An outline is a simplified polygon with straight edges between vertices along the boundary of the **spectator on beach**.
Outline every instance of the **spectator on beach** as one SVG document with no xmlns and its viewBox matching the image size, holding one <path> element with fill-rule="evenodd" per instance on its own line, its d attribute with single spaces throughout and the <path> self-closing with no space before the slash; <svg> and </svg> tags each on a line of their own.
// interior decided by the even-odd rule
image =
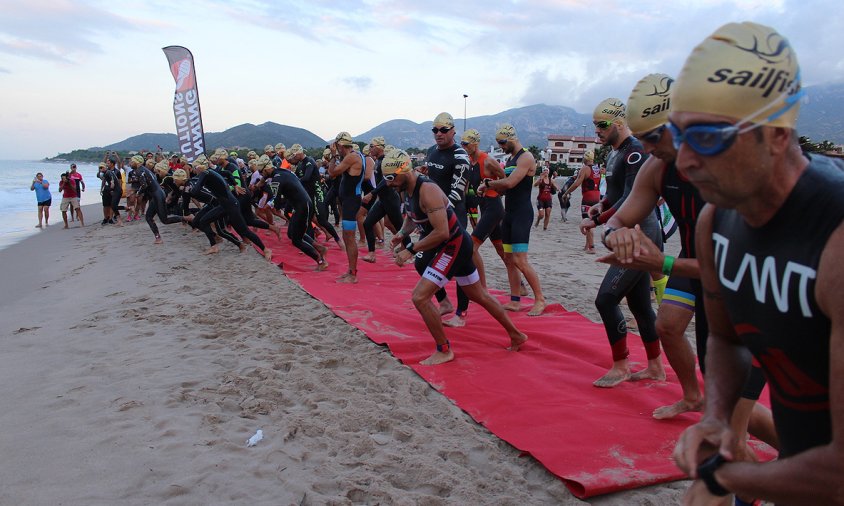
<svg viewBox="0 0 844 506">
<path fill-rule="evenodd" d="M 81 202 L 81 194 L 85 189 L 85 185 L 82 174 L 77 171 L 77 167 L 75 163 L 71 163 L 69 177 L 71 181 L 75 184 L 76 188 L 77 195 Z M 74 216 L 75 212 L 71 206 L 71 211 L 70 215 L 71 221 L 74 221 Z"/>
<path fill-rule="evenodd" d="M 534 227 L 537 227 L 541 220 L 543 222 L 543 230 L 547 230 L 552 211 L 553 203 L 553 194 L 557 193 L 558 188 L 555 183 L 550 177 L 549 168 L 543 168 L 539 178 L 534 182 L 534 186 L 538 187 L 539 191 L 537 199 L 537 216 Z"/>
<path fill-rule="evenodd" d="M 42 224 L 45 227 L 49 225 L 49 210 L 51 203 L 51 194 L 49 190 L 49 182 L 43 178 L 43 174 L 38 172 L 32 182 L 31 191 L 35 191 L 38 209 L 38 224 L 35 228 L 42 228 Z"/>
<path fill-rule="evenodd" d="M 71 214 L 75 209 L 79 217 L 80 226 L 84 228 L 84 219 L 80 204 L 80 200 L 77 191 L 77 185 L 70 177 L 70 173 L 62 173 L 58 191 L 62 192 L 62 200 L 60 206 L 65 229 L 69 228 L 68 223 L 67 208 L 71 207 Z"/>
<path fill-rule="evenodd" d="M 573 191 L 580 187 L 582 192 L 581 205 L 581 218 L 585 219 L 589 217 L 589 209 L 600 202 L 602 196 L 599 189 L 601 181 L 601 170 L 598 165 L 594 164 L 594 152 L 590 150 L 584 154 L 583 163 L 573 183 L 568 186 L 562 193 L 561 200 L 567 200 Z M 584 251 L 591 254 L 595 254 L 593 232 L 590 230 L 585 233 L 586 241 Z"/>
</svg>

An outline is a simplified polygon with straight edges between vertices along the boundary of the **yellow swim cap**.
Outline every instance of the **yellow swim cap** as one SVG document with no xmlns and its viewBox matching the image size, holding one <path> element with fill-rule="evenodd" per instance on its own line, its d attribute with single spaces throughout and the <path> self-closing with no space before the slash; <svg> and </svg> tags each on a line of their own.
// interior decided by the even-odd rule
<svg viewBox="0 0 844 506">
<path fill-rule="evenodd" d="M 335 143 L 341 146 L 352 146 L 354 143 L 351 135 L 347 132 L 344 131 L 337 134 L 335 138 Z"/>
<path fill-rule="evenodd" d="M 383 148 L 386 144 L 385 138 L 381 136 L 376 136 L 378 137 L 373 137 L 370 142 L 370 145 L 373 146 L 381 147 Z"/>
<path fill-rule="evenodd" d="M 510 124 L 502 124 L 497 130 L 495 136 L 496 141 L 508 140 L 516 140 L 518 139 L 516 131 L 514 127 Z"/>
<path fill-rule="evenodd" d="M 369 155 L 370 151 L 370 147 L 369 145 L 365 145 L 362 149 L 362 153 L 367 156 Z"/>
<path fill-rule="evenodd" d="M 131 161 L 137 164 L 142 165 L 144 164 L 145 160 L 142 156 L 138 155 L 134 155 L 131 159 Z"/>
<path fill-rule="evenodd" d="M 674 87 L 672 95 L 672 112 L 691 112 L 715 114 L 778 127 L 794 128 L 799 111 L 799 98 L 802 97 L 800 71 L 796 54 L 786 39 L 772 28 L 750 22 L 725 24 L 697 46 L 687 59 Z"/>
<path fill-rule="evenodd" d="M 153 169 L 155 166 L 155 161 L 152 159 L 147 159 L 145 163 L 143 164 L 148 168 Z"/>
<path fill-rule="evenodd" d="M 401 174 L 410 172 L 412 169 L 412 163 L 410 157 L 405 151 L 398 149 L 393 149 L 386 153 L 381 164 L 382 173 L 386 175 L 393 174 Z"/>
<path fill-rule="evenodd" d="M 467 143 L 474 144 L 480 143 L 481 138 L 480 137 L 480 133 L 475 129 L 469 129 L 464 132 L 461 137 L 462 141 Z"/>
<path fill-rule="evenodd" d="M 593 121 L 600 121 L 623 122 L 625 117 L 625 105 L 621 99 L 612 97 L 604 100 L 597 105 L 593 112 Z"/>
<path fill-rule="evenodd" d="M 670 106 L 672 86 L 674 79 L 665 74 L 656 73 L 647 75 L 638 82 L 632 91 L 627 103 L 626 114 L 628 126 L 634 135 L 646 133 L 664 125 L 668 120 L 668 114 Z"/>
<path fill-rule="evenodd" d="M 286 151 L 286 146 L 282 143 L 277 143 L 274 148 L 276 152 L 285 151 Z"/>
<path fill-rule="evenodd" d="M 451 114 L 446 112 L 442 112 L 436 116 L 433 122 L 433 127 L 439 127 L 454 128 L 454 120 Z"/>
<path fill-rule="evenodd" d="M 159 173 L 161 175 L 166 175 L 169 171 L 169 163 L 165 160 L 163 160 L 155 164 L 154 168 L 155 172 Z"/>
<path fill-rule="evenodd" d="M 361 150 L 359 145 L 355 143 L 355 144 L 352 145 L 354 151 L 356 152 L 360 152 L 360 150 Z"/>
<path fill-rule="evenodd" d="M 331 154 L 331 150 L 329 148 L 325 148 L 323 152 L 323 158 L 329 158 Z"/>
<path fill-rule="evenodd" d="M 253 159 L 257 159 L 258 157 L 257 153 L 254 151 L 250 150 L 247 154 L 247 158 L 251 160 Z"/>
<path fill-rule="evenodd" d="M 588 164 L 592 164 L 594 161 L 594 152 L 593 150 L 589 150 L 584 153 L 584 157 L 583 158 L 584 162 Z"/>
<path fill-rule="evenodd" d="M 193 167 L 196 168 L 203 167 L 201 168 L 207 169 L 208 165 L 208 161 L 207 157 L 203 154 L 202 154 L 193 161 Z"/>
<path fill-rule="evenodd" d="M 274 150 L 273 145 L 269 144 L 264 147 L 264 152 L 266 153 L 275 151 Z"/>
<path fill-rule="evenodd" d="M 175 181 L 180 182 L 187 180 L 187 172 L 183 169 L 177 169 L 173 172 L 172 176 Z"/>
</svg>

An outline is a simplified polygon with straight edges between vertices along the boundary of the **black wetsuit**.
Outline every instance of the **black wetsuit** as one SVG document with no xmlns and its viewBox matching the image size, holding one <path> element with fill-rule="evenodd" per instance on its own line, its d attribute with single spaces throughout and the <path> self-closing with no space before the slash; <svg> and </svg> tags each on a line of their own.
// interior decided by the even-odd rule
<svg viewBox="0 0 844 506">
<path fill-rule="evenodd" d="M 212 170 L 206 170 L 200 173 L 190 192 L 191 196 L 197 197 L 203 189 L 207 189 L 218 204 L 202 216 L 197 227 L 205 233 L 211 245 L 215 245 L 215 236 L 210 227 L 211 223 L 224 216 L 228 219 L 228 222 L 241 237 L 249 240 L 263 251 L 265 247 L 260 238 L 246 226 L 240 211 L 238 201 L 233 195 L 225 178 L 220 174 Z"/>
<path fill-rule="evenodd" d="M 513 187 L 506 191 L 504 199 L 505 212 L 501 226 L 504 249 L 505 253 L 527 253 L 528 249 L 531 227 L 533 222 L 534 214 L 531 198 L 532 187 L 533 183 L 532 178 L 529 174 L 525 174 L 523 178 Z M 505 175 L 509 177 L 517 168 L 518 158 L 528 151 L 524 148 L 507 159 L 504 169 Z"/>
<path fill-rule="evenodd" d="M 366 170 L 366 157 L 360 153 L 355 152 L 354 155 L 359 156 L 361 160 L 361 171 L 359 175 L 353 176 L 347 171 L 342 174 L 338 189 L 342 210 L 342 229 L 345 231 L 354 231 L 357 227 L 357 213 L 361 205 L 362 186 Z"/>
<path fill-rule="evenodd" d="M 716 210 L 713 225 L 713 241 L 715 268 L 730 320 L 739 337 L 752 353 L 766 374 L 770 387 L 771 406 L 780 446 L 780 457 L 787 457 L 830 442 L 832 438 L 830 403 L 830 318 L 822 313 L 815 298 L 817 271 L 824 248 L 830 236 L 844 221 L 844 173 L 826 157 L 812 156 L 810 164 L 776 214 L 764 226 L 751 228 L 735 210 Z"/>
<path fill-rule="evenodd" d="M 468 179 L 471 163 L 467 152 L 460 145 L 455 144 L 441 151 L 436 144 L 429 148 L 424 164 L 427 170 L 427 177 L 433 182 L 438 185 L 448 198 L 454 208 L 454 212 L 463 230 L 467 229 L 468 220 L 465 202 L 465 193 L 468 183 Z M 468 307 L 468 299 L 458 284 L 457 291 L 458 307 Z M 437 300 L 442 302 L 446 297 L 445 290 L 439 290 L 436 295 Z"/>
<path fill-rule="evenodd" d="M 164 191 L 159 183 L 156 175 L 146 167 L 138 167 L 136 174 L 136 178 L 137 184 L 136 195 L 145 199 L 148 203 L 145 218 L 151 230 L 156 238 L 159 237 L 159 231 L 157 226 L 154 221 L 156 213 L 163 224 L 168 224 L 178 223 L 182 221 L 181 216 L 174 215 L 170 216 L 167 215 Z"/>
<path fill-rule="evenodd" d="M 604 324 L 611 347 L 614 361 L 625 359 L 629 354 L 626 341 L 627 331 L 626 321 L 619 307 L 620 300 L 625 296 L 629 308 L 636 320 L 649 360 L 660 356 L 660 346 L 655 327 L 656 317 L 651 304 L 650 293 L 650 276 L 648 272 L 614 266 L 610 266 L 599 289 L 595 303 Z M 605 223 L 621 205 L 630 193 L 636 176 L 647 157 L 640 142 L 631 136 L 626 139 L 609 155 L 607 163 L 607 193 L 602 203 L 605 210 L 601 215 L 601 222 Z M 652 240 L 662 250 L 662 233 L 654 211 L 639 224 L 642 232 Z"/>
<path fill-rule="evenodd" d="M 381 164 L 384 157 L 383 155 L 375 161 L 375 168 L 374 172 L 378 185 L 371 191 L 373 205 L 369 209 L 363 225 L 369 252 L 375 252 L 375 238 L 374 227 L 376 223 L 386 216 L 390 221 L 396 230 L 401 230 L 403 218 L 402 220 L 400 198 L 397 192 L 392 188 L 388 186 L 381 173 Z"/>
<path fill-rule="evenodd" d="M 306 234 L 310 219 L 312 202 L 311 198 L 295 174 L 285 169 L 276 169 L 273 173 L 272 177 L 267 183 L 274 197 L 274 206 L 279 210 L 283 204 L 292 208 L 293 212 L 289 219 L 287 235 L 294 245 L 316 261 L 320 261 L 320 256 L 313 245 L 313 239 Z"/>
</svg>

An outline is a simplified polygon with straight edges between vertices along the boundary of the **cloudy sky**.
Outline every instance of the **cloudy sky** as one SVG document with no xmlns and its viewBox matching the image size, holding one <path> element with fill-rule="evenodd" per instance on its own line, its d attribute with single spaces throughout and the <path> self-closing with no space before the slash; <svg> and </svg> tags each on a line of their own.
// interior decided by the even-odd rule
<svg viewBox="0 0 844 506">
<path fill-rule="evenodd" d="M 840 2 L 829 0 L 513 0 L 509 1 L 373 0 L 228 0 L 132 1 L 0 0 L 0 159 L 40 158 L 77 148 L 106 145 L 142 132 L 176 132 L 171 108 L 174 83 L 161 47 L 182 44 L 194 53 L 205 131 L 220 131 L 239 124 L 270 121 L 301 127 L 327 138 L 344 129 L 355 135 L 393 117 L 425 122 L 444 110 L 462 118 L 465 93 L 470 117 L 537 103 L 571 106 L 580 112 L 589 112 L 598 101 L 610 96 L 626 97 L 637 80 L 652 71 L 676 75 L 692 47 L 726 21 L 751 20 L 776 27 L 795 47 L 803 70 L 804 86 L 844 80 L 844 21 Z"/>
</svg>

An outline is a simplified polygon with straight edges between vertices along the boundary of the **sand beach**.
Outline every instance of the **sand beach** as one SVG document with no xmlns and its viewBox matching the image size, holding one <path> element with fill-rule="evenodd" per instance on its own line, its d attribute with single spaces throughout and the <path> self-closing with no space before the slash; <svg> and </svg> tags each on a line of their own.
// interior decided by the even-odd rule
<svg viewBox="0 0 844 506">
<path fill-rule="evenodd" d="M 539 463 L 488 432 L 380 346 L 336 316 L 254 252 L 242 254 L 226 244 L 219 255 L 204 257 L 205 238 L 180 225 L 161 226 L 164 245 L 156 246 L 145 222 L 103 227 L 100 207 L 86 206 L 87 227 L 62 230 L 58 224 L 0 251 L 3 285 L 0 294 L 0 406 L 0 505 L 208 504 L 329 505 L 362 504 L 662 505 L 678 503 L 689 482 L 678 482 L 608 495 L 581 501 Z M 568 223 L 562 223 L 556 206 L 549 230 L 533 229 L 530 257 L 541 278 L 546 298 L 598 321 L 593 301 L 606 267 L 582 251 L 577 197 L 573 200 Z M 505 288 L 506 274 L 490 245 L 482 247 L 491 287 Z M 250 449 L 244 443 L 260 428 L 265 438 Z M 332 250 L 335 261 L 343 261 L 340 251 Z M 674 237 L 667 248 L 679 249 Z"/>
</svg>

